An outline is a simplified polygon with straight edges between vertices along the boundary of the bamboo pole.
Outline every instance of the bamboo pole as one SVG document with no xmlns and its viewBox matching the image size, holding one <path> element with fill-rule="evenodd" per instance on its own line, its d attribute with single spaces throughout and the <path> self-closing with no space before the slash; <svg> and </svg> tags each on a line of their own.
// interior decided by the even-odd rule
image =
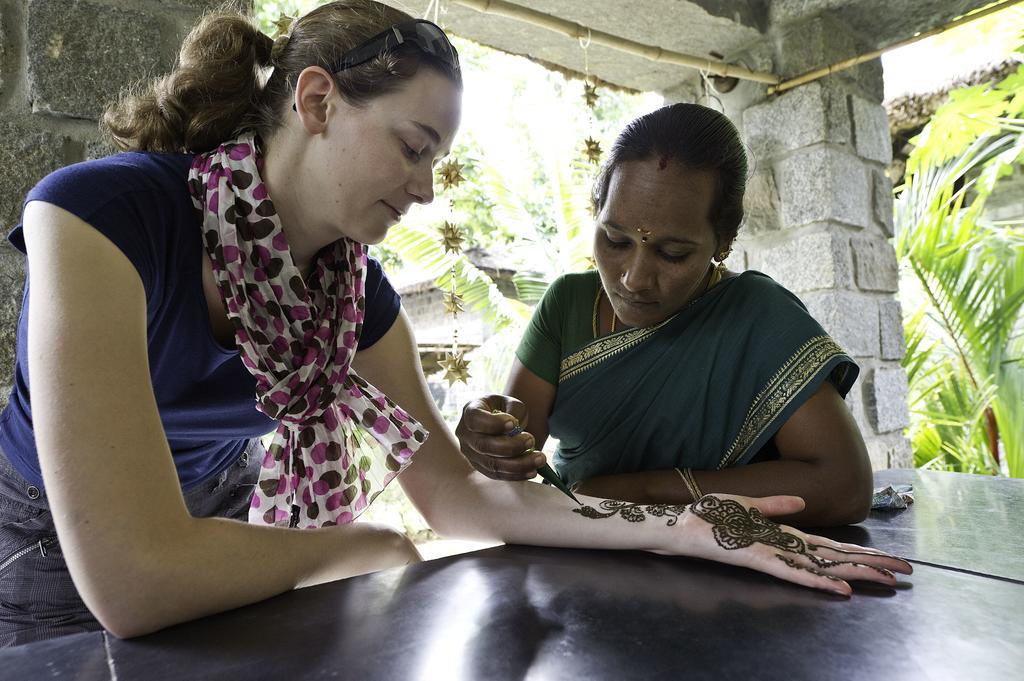
<svg viewBox="0 0 1024 681">
<path fill-rule="evenodd" d="M 736 65 L 685 54 L 630 40 L 588 27 L 503 0 L 450 0 L 455 3 L 478 11 L 507 17 L 563 34 L 571 38 L 587 40 L 593 43 L 645 58 L 652 61 L 693 68 L 713 75 L 737 78 L 774 85 L 780 83 L 781 77 L 771 73 L 755 71 Z"/>
<path fill-rule="evenodd" d="M 951 29 L 999 11 L 1013 5 L 1018 4 L 1024 0 L 1007 0 L 963 16 L 945 25 L 919 33 L 911 37 L 888 46 L 811 71 L 768 88 L 768 95 L 777 94 L 877 58 L 886 52 L 915 43 L 926 38 L 940 34 Z"/>
<path fill-rule="evenodd" d="M 767 95 L 777 94 L 872 60 L 889 51 L 912 44 L 1020 3 L 1024 0 L 1007 0 L 965 15 L 942 26 L 931 29 L 885 47 L 814 70 L 785 81 L 775 74 L 750 70 L 736 65 L 681 53 L 633 41 L 503 0 L 450 0 L 455 3 L 481 12 L 502 16 L 527 23 L 578 39 L 586 39 L 597 44 L 658 62 L 693 68 L 713 75 L 738 78 L 769 84 Z"/>
</svg>

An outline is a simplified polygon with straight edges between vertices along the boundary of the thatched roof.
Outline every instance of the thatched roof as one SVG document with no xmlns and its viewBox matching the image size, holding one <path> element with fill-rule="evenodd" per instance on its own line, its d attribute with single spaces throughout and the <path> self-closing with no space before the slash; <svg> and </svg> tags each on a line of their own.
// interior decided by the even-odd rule
<svg viewBox="0 0 1024 681">
<path fill-rule="evenodd" d="M 900 133 L 910 130 L 920 131 L 939 107 L 946 101 L 950 92 L 957 89 L 1002 80 L 1016 70 L 1024 59 L 1024 55 L 1016 54 L 1001 63 L 988 66 L 951 81 L 941 88 L 931 92 L 905 95 L 883 103 L 889 115 L 890 130 L 894 138 Z"/>
<path fill-rule="evenodd" d="M 906 95 L 882 103 L 888 112 L 890 132 L 893 150 L 893 159 L 886 172 L 895 184 L 902 180 L 907 159 L 913 148 L 909 140 L 918 135 L 938 108 L 947 101 L 950 92 L 959 88 L 1000 81 L 1015 71 L 1024 61 L 1024 54 L 1015 54 L 1003 62 L 979 69 L 971 73 L 952 80 L 942 87 L 930 92 Z"/>
</svg>

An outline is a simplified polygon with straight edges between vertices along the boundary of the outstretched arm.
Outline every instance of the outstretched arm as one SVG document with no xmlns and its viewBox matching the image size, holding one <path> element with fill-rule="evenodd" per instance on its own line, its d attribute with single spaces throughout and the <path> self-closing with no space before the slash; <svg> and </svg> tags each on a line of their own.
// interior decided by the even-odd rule
<svg viewBox="0 0 1024 681">
<path fill-rule="evenodd" d="M 417 561 L 415 548 L 395 530 L 367 523 L 301 532 L 216 518 L 193 518 L 188 513 L 157 408 L 148 367 L 145 293 L 141 280 L 128 258 L 96 229 L 56 206 L 32 201 L 25 211 L 25 232 L 32 277 L 29 316 L 28 356 L 35 435 L 47 496 L 68 568 L 82 599 L 102 625 L 118 637 L 135 636 L 198 617 L 262 600 L 290 589 Z"/>
<path fill-rule="evenodd" d="M 475 472 L 459 451 L 459 444 L 443 422 L 426 388 L 408 319 L 401 313 L 389 332 L 371 348 L 356 357 L 356 370 L 420 421 L 432 433 L 399 480 L 410 498 L 434 529 L 447 536 L 551 546 L 633 549 L 706 558 L 754 568 L 798 583 L 848 594 L 849 587 L 842 579 L 866 579 L 892 585 L 894 578 L 887 570 L 910 572 L 909 564 L 879 552 L 839 544 L 767 521 L 764 517 L 790 514 L 801 510 L 804 502 L 794 497 L 745 498 L 726 495 L 707 497 L 692 507 L 676 504 L 640 504 L 581 497 L 580 507 L 553 488 L 531 482 L 495 481 Z"/>
</svg>

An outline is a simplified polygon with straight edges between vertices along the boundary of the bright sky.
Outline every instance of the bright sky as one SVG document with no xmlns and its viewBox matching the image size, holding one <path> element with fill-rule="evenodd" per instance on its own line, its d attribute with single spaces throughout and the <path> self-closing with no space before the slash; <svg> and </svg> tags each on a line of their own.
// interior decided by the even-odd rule
<svg viewBox="0 0 1024 681">
<path fill-rule="evenodd" d="M 952 80 L 1005 60 L 1015 48 L 1024 43 L 1024 3 L 1001 11 L 900 49 L 887 53 L 882 57 L 885 83 L 885 99 L 889 100 L 903 95 L 932 92 L 941 88 Z"/>
</svg>

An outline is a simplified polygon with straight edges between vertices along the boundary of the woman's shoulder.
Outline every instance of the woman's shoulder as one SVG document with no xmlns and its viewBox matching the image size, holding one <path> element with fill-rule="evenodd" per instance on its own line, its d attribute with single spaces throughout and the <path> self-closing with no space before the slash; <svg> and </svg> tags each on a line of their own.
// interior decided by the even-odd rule
<svg viewBox="0 0 1024 681">
<path fill-rule="evenodd" d="M 747 270 L 725 280 L 721 284 L 727 284 L 723 292 L 730 304 L 759 311 L 763 314 L 772 314 L 780 308 L 791 308 L 795 307 L 806 312 L 806 307 L 798 297 L 768 275 L 755 270 Z"/>
<path fill-rule="evenodd" d="M 104 215 L 104 228 L 116 228 L 114 223 L 129 222 L 133 225 L 150 222 L 149 217 L 165 218 L 171 215 L 179 215 L 190 210 L 191 205 L 186 182 L 192 156 L 181 154 L 167 154 L 140 152 L 126 152 L 65 166 L 49 174 L 33 187 L 25 198 L 25 202 L 42 201 L 59 207 L 93 225 L 95 216 Z M 22 225 L 18 224 L 8 237 L 12 244 L 24 252 Z"/>
<path fill-rule="evenodd" d="M 801 348 L 804 343 L 814 339 L 826 339 L 829 335 L 822 325 L 809 311 L 800 298 L 766 274 L 751 270 L 731 278 L 729 288 L 725 290 L 718 308 L 720 318 L 728 320 L 734 333 L 745 327 L 752 338 L 760 338 L 759 346 L 781 348 L 792 346 Z"/>
<path fill-rule="evenodd" d="M 150 300 L 156 300 L 166 272 L 179 272 L 183 266 L 199 260 L 190 257 L 194 247 L 202 244 L 199 227 L 191 228 L 195 213 L 187 187 L 187 177 L 192 157 L 187 155 L 128 152 L 74 164 L 49 174 L 29 192 L 24 202 L 40 201 L 54 205 L 72 214 L 104 235 L 127 256 L 138 271 Z M 8 241 L 21 252 L 27 252 L 23 224 L 19 222 L 8 236 Z"/>
<path fill-rule="evenodd" d="M 597 271 L 586 271 L 582 272 L 562 274 L 551 282 L 538 304 L 535 316 L 545 319 L 550 324 L 560 328 L 567 324 L 574 327 L 578 318 L 585 312 L 588 320 L 598 286 L 600 285 Z"/>
<path fill-rule="evenodd" d="M 561 299 L 573 299 L 581 295 L 588 295 L 592 297 L 600 284 L 599 276 L 596 270 L 569 273 L 561 275 L 552 281 L 548 289 L 549 295 L 554 295 Z"/>
<path fill-rule="evenodd" d="M 125 152 L 89 160 L 63 167 L 47 175 L 30 191 L 26 201 L 39 200 L 57 203 L 69 200 L 98 202 L 123 193 L 138 191 L 149 191 L 186 190 L 185 182 L 192 159 L 191 155 L 141 152 Z"/>
</svg>

